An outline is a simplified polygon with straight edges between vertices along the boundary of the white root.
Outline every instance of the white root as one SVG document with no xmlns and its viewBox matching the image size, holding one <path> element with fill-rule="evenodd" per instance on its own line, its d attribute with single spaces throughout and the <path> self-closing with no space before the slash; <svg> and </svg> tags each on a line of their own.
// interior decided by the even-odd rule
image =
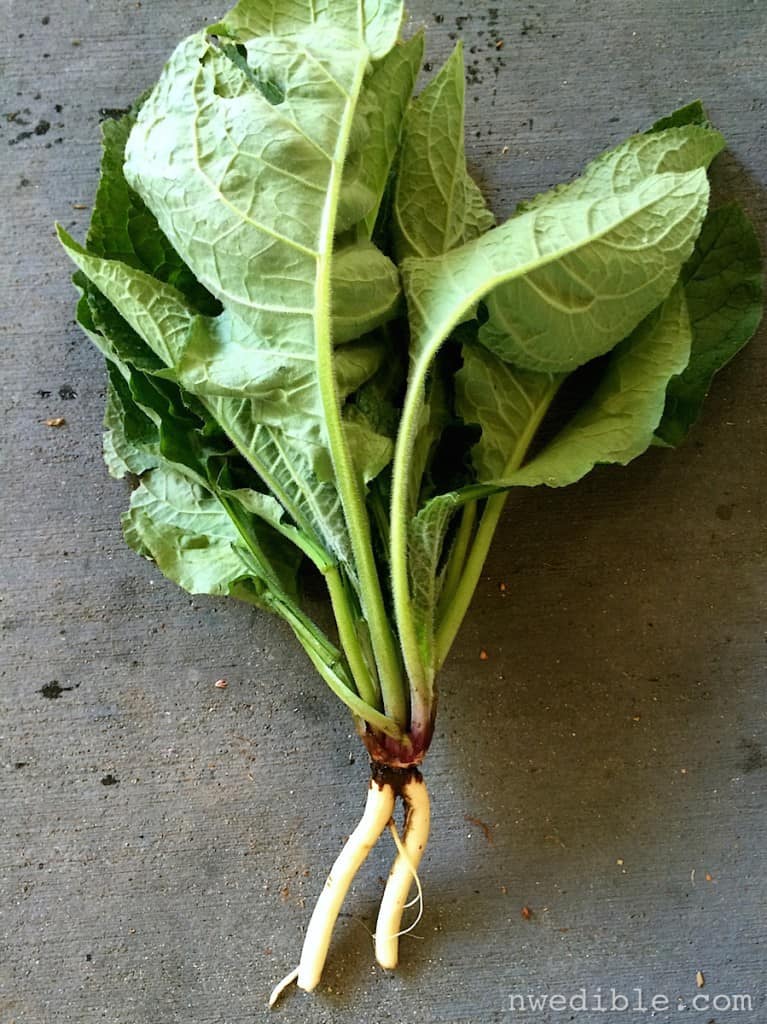
<svg viewBox="0 0 767 1024">
<path fill-rule="evenodd" d="M 269 1006 L 273 1007 L 285 989 L 296 980 L 299 988 L 309 992 L 319 983 L 327 956 L 333 930 L 344 899 L 357 872 L 391 819 L 394 810 L 395 794 L 391 786 L 371 779 L 364 812 L 357 826 L 349 837 L 331 870 L 314 908 L 305 936 L 299 965 L 283 978 L 273 989 L 269 1001 Z"/>
<path fill-rule="evenodd" d="M 378 964 L 387 969 L 394 969 L 398 962 L 398 949 L 402 915 L 412 883 L 417 880 L 417 869 L 428 839 L 430 823 L 430 806 L 427 788 L 422 778 L 416 777 L 403 785 L 401 793 L 406 809 L 405 825 L 400 849 L 389 874 L 379 912 L 375 934 L 375 953 Z"/>
<path fill-rule="evenodd" d="M 394 809 L 395 795 L 391 786 L 371 780 L 364 812 L 359 823 L 349 838 L 334 864 L 315 906 L 305 937 L 297 975 L 298 987 L 308 992 L 313 990 L 319 983 L 327 956 L 333 929 L 344 899 L 357 872 L 390 820 Z"/>
<path fill-rule="evenodd" d="M 283 991 L 293 983 L 298 978 L 298 967 L 296 967 L 279 982 L 273 989 L 270 995 L 268 1007 L 272 1008 L 278 1001 Z"/>
</svg>

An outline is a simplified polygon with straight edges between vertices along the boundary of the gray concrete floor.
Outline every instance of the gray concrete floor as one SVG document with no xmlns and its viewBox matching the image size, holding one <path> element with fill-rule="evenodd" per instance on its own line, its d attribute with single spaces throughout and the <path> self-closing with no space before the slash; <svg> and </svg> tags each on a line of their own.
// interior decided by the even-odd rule
<svg viewBox="0 0 767 1024">
<path fill-rule="evenodd" d="M 5 1024 L 238 1024 L 265 1019 L 268 989 L 294 962 L 313 897 L 361 806 L 367 764 L 345 714 L 313 673 L 282 624 L 229 602 L 188 598 L 125 548 L 118 528 L 127 490 L 107 477 L 99 454 L 105 376 L 99 358 L 74 326 L 69 269 L 53 238 L 54 218 L 83 237 L 97 176 L 100 109 L 124 107 L 151 82 L 177 38 L 222 12 L 213 3 L 7 0 L 2 6 L 2 313 L 2 582 L 0 672 L 0 1023 Z M 754 345 L 723 373 L 691 442 L 679 453 L 655 451 L 625 470 L 602 470 L 569 491 L 523 494 L 510 506 L 452 660 L 444 672 L 438 733 L 427 766 L 434 802 L 434 831 L 423 869 L 427 912 L 394 975 L 374 967 L 369 932 L 391 849 L 377 849 L 348 902 L 323 985 L 313 997 L 292 993 L 274 1019 L 320 1022 L 671 1021 L 765 1021 L 765 470 L 767 339 L 763 329 Z M 454 37 L 464 38 L 470 70 L 468 133 L 471 164 L 501 215 L 520 198 L 573 174 L 590 156 L 684 102 L 700 96 L 732 145 L 715 169 L 716 196 L 740 198 L 763 229 L 767 219 L 766 17 L 763 0 L 700 0 L 465 4 L 456 0 L 412 0 L 412 21 L 428 25 L 430 63 L 444 58 Z M 598 1012 L 593 1005 L 600 990 L 669 998 L 667 1013 Z M 585 985 L 591 1010 L 511 1012 L 510 995 L 574 995 Z M 692 1010 L 697 971 L 703 971 L 710 1010 Z M 751 1013 L 717 1009 L 734 993 L 751 996 Z M 67 418 L 58 431 L 43 424 L 51 415 Z"/>
</svg>

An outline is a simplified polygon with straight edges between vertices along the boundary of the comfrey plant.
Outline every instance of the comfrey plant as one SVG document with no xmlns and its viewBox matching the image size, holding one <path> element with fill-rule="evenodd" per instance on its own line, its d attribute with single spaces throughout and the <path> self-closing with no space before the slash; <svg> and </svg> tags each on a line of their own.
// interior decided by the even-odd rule
<svg viewBox="0 0 767 1024">
<path fill-rule="evenodd" d="M 420 769 L 434 731 L 437 677 L 471 601 L 507 494 L 512 488 L 574 484 L 598 463 L 626 464 L 652 445 L 676 445 L 692 425 L 713 376 L 750 338 L 761 316 L 761 257 L 753 229 L 737 204 L 710 210 L 707 168 L 726 143 L 694 102 L 594 160 L 576 180 L 533 198 L 499 226 L 467 171 L 463 147 L 464 73 L 460 46 L 416 99 L 412 96 L 423 56 L 423 35 L 400 42 L 400 0 L 241 0 L 221 21 L 181 42 L 152 90 L 122 120 L 106 122 L 101 179 L 85 248 L 60 230 L 61 241 L 77 267 L 78 321 L 108 361 L 104 453 L 111 474 L 137 480 L 123 523 L 127 543 L 188 592 L 233 596 L 286 619 L 329 689 L 349 708 L 373 766 L 364 813 L 328 876 L 308 926 L 299 965 L 273 992 L 294 980 L 307 991 L 318 984 L 343 898 L 363 860 L 388 825 L 398 845 L 375 929 L 375 956 L 386 969 L 396 967 L 401 921 L 429 832 L 429 801 Z M 330 637 L 301 608 L 300 569 L 307 563 L 322 575 L 338 628 Z M 406 807 L 401 837 L 392 820 L 397 799 Z"/>
</svg>

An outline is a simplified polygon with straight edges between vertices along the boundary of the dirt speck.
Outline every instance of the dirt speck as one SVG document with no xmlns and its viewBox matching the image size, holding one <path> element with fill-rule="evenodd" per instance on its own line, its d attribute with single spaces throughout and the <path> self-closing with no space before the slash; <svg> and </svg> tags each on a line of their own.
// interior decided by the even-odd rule
<svg viewBox="0 0 767 1024">
<path fill-rule="evenodd" d="M 491 845 L 493 844 L 493 835 L 491 826 L 479 818 L 466 814 L 463 818 L 468 822 L 476 826 L 481 829 L 487 842 Z"/>
<path fill-rule="evenodd" d="M 74 687 L 62 687 L 57 680 L 54 679 L 40 688 L 39 692 L 45 699 L 57 699 L 61 697 L 64 692 L 71 691 Z"/>
</svg>

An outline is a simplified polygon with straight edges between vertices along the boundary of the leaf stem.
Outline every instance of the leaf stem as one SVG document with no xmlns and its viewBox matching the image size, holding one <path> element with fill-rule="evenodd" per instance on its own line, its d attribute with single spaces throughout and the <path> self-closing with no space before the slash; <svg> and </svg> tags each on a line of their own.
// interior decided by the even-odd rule
<svg viewBox="0 0 767 1024">
<path fill-rule="evenodd" d="M 507 493 L 500 493 L 488 497 L 459 582 L 449 603 L 444 605 L 444 615 L 437 628 L 434 647 L 436 672 L 443 665 L 465 616 L 475 591 L 501 515 L 507 498 Z M 554 378 L 550 387 L 533 411 L 524 431 L 520 435 L 504 469 L 503 479 L 510 477 L 522 464 L 532 441 L 560 385 L 560 379 Z"/>
<path fill-rule="evenodd" d="M 273 610 L 287 621 L 317 670 L 335 695 L 356 715 L 377 729 L 399 741 L 403 740 L 403 731 L 395 721 L 371 705 L 355 692 L 343 669 L 343 660 L 341 655 L 323 635 L 318 633 L 317 627 L 291 604 L 277 596 L 269 595 L 265 601 Z"/>
<path fill-rule="evenodd" d="M 391 586 L 397 627 L 411 691 L 411 704 L 418 703 L 424 711 L 430 706 L 433 696 L 433 675 L 432 666 L 423 665 L 415 622 L 412 612 L 410 583 L 408 568 L 408 529 L 413 505 L 416 499 L 411 492 L 411 461 L 421 424 L 421 419 L 425 404 L 425 388 L 427 375 L 438 346 L 434 344 L 428 352 L 428 358 L 421 358 L 412 364 L 398 430 L 392 472 L 390 529 Z M 420 480 L 415 482 L 414 491 L 420 486 Z"/>
<path fill-rule="evenodd" d="M 449 561 L 440 599 L 437 615 L 438 619 L 442 617 L 444 610 L 449 607 L 452 602 L 454 594 L 460 582 L 476 521 L 477 501 L 471 501 L 464 506 L 458 531 L 455 538 Z"/>
<path fill-rule="evenodd" d="M 435 667 L 437 671 L 443 665 L 471 602 L 501 514 L 508 496 L 502 493 L 491 496 L 487 501 L 473 543 L 451 601 L 445 604 L 445 611 L 436 632 L 434 647 Z"/>
<path fill-rule="evenodd" d="M 404 727 L 408 717 L 407 695 L 403 685 L 401 665 L 386 613 L 373 550 L 370 526 L 359 481 L 344 433 L 340 399 L 334 372 L 331 327 L 331 270 L 335 221 L 342 180 L 343 168 L 356 105 L 366 69 L 366 62 L 360 59 L 342 118 L 332 165 L 320 233 L 315 295 L 316 323 L 316 353 L 319 385 L 325 416 L 329 445 L 360 584 L 360 602 L 370 630 L 372 644 L 379 670 L 384 707 L 387 715 Z"/>
<path fill-rule="evenodd" d="M 340 642 L 346 656 L 360 696 L 373 707 L 380 708 L 381 702 L 381 693 L 378 681 L 367 665 L 358 637 L 355 623 L 349 603 L 349 598 L 338 568 L 334 566 L 324 574 L 338 629 Z"/>
</svg>

